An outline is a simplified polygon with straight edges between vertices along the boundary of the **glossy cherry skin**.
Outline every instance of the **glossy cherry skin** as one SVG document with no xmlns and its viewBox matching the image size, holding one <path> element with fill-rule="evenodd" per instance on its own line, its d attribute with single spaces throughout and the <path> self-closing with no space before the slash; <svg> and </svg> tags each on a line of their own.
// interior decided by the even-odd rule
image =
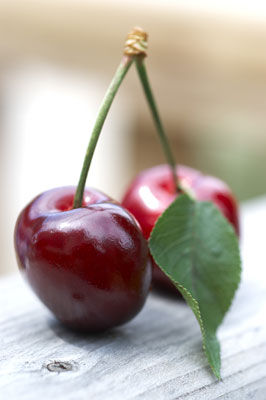
<svg viewBox="0 0 266 400">
<path fill-rule="evenodd" d="M 100 192 L 90 188 L 85 190 L 83 208 L 72 209 L 75 187 L 63 187 L 50 190 L 36 197 L 19 215 L 15 229 L 15 247 L 19 266 L 23 274 L 36 294 L 61 322 L 74 329 L 89 332 L 102 331 L 127 322 L 139 312 L 144 304 L 150 287 L 151 277 L 151 264 L 147 244 L 134 217 L 122 207 Z"/>
<path fill-rule="evenodd" d="M 126 192 L 122 201 L 122 205 L 130 211 L 136 218 L 140 224 L 145 237 L 148 239 L 155 223 L 158 218 L 173 201 L 176 196 L 172 175 L 169 166 L 165 165 L 160 165 L 141 172 L 133 181 Z M 181 165 L 177 167 L 178 177 L 182 185 L 192 192 L 197 200 L 202 201 L 210 201 L 214 203 L 233 226 L 239 236 L 239 225 L 238 208 L 237 203 L 231 191 L 225 183 L 219 179 L 212 176 L 205 175 L 197 170 Z M 153 286 L 172 292 L 177 290 L 166 275 L 161 271 L 157 265 L 153 262 Z"/>
</svg>

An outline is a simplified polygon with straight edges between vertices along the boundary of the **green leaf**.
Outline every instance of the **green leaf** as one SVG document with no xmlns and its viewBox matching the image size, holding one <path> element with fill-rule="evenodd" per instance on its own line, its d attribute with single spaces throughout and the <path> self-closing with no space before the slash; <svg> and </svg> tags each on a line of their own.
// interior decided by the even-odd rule
<svg viewBox="0 0 266 400">
<path fill-rule="evenodd" d="M 210 365 L 216 377 L 220 378 L 221 359 L 220 354 L 220 345 L 216 336 L 216 332 L 230 306 L 236 290 L 240 281 L 241 267 L 238 240 L 232 226 L 212 203 L 206 202 L 197 202 L 185 194 L 178 197 L 159 218 L 150 236 L 149 245 L 151 253 L 155 261 L 167 276 L 171 279 L 183 296 L 193 311 L 200 325 L 203 338 L 203 346 Z"/>
</svg>

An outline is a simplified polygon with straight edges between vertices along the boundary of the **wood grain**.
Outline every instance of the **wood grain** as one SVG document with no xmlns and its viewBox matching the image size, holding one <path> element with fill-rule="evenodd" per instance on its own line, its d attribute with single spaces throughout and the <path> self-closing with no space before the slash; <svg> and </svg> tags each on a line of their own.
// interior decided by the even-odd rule
<svg viewBox="0 0 266 400">
<path fill-rule="evenodd" d="M 201 348 L 201 335 L 194 316 L 185 304 L 174 299 L 151 295 L 141 313 L 131 322 L 120 328 L 103 335 L 78 335 L 67 330 L 53 319 L 49 312 L 42 306 L 19 276 L 2 279 L 0 283 L 0 398 L 26 400 L 55 398 L 59 400 L 89 399 L 98 400 L 163 399 L 202 400 L 219 399 L 228 400 L 245 399 L 266 400 L 266 291 L 265 254 L 266 198 L 258 202 L 248 204 L 242 209 L 243 251 L 244 269 L 242 282 L 232 307 L 219 332 L 222 348 L 222 382 L 217 382 L 211 373 Z"/>
</svg>

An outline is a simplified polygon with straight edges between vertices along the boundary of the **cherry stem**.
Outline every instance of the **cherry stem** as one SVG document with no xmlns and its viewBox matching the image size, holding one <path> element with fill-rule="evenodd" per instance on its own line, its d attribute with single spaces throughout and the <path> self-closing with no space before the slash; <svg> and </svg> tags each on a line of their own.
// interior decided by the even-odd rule
<svg viewBox="0 0 266 400">
<path fill-rule="evenodd" d="M 105 95 L 99 110 L 94 127 L 93 128 L 83 165 L 74 199 L 73 208 L 78 208 L 82 206 L 84 189 L 88 173 L 97 143 L 104 123 L 109 110 L 116 94 L 122 82 L 132 63 L 133 58 L 128 56 L 124 56 L 120 64 L 117 69 L 115 74 Z"/>
<path fill-rule="evenodd" d="M 167 137 L 164 130 L 155 101 L 149 81 L 146 68 L 144 63 L 144 59 L 143 55 L 140 55 L 135 58 L 137 70 L 147 101 L 149 105 L 150 109 L 157 131 L 161 143 L 168 163 L 171 169 L 174 183 L 177 193 L 184 192 L 179 182 L 176 170 L 176 165 L 174 157 Z"/>
</svg>

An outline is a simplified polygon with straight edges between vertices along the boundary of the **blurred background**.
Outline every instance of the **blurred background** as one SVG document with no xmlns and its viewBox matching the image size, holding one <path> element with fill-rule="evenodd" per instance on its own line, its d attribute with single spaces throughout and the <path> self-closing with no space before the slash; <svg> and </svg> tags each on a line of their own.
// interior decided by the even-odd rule
<svg viewBox="0 0 266 400">
<path fill-rule="evenodd" d="M 178 162 L 192 166 L 224 179 L 233 189 L 240 202 L 261 195 L 266 192 L 266 50 L 266 6 L 261 1 L 171 0 L 0 0 L 0 185 L 1 189 L 0 208 L 0 275 L 16 271 L 16 264 L 13 246 L 13 229 L 19 211 L 38 193 L 53 187 L 77 183 L 86 148 L 100 102 L 119 62 L 126 34 L 136 24 L 149 32 L 148 70 L 163 120 Z M 140 170 L 165 161 L 134 68 L 132 68 L 113 105 L 102 133 L 87 183 L 98 188 L 119 199 L 130 180 Z"/>
</svg>

